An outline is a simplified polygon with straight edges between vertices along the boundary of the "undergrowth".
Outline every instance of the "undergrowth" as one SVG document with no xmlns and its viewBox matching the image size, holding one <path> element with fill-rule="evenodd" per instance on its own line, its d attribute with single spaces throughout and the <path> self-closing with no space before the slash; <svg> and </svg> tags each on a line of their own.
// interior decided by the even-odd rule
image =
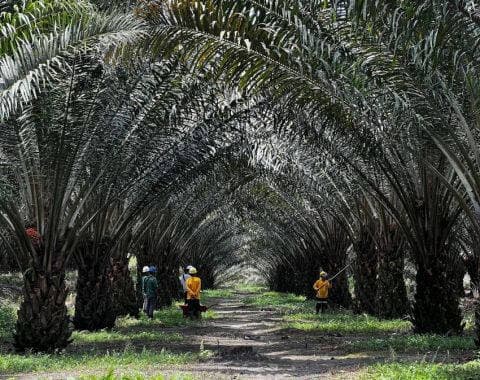
<svg viewBox="0 0 480 380">
<path fill-rule="evenodd" d="M 480 379 L 480 361 L 477 360 L 462 364 L 421 363 L 391 363 L 374 365 L 368 368 L 360 378 L 364 380 L 453 380 L 471 380 Z"/>
<path fill-rule="evenodd" d="M 364 314 L 360 315 L 356 315 L 352 313 L 344 312 L 340 313 L 332 312 L 316 315 L 311 311 L 308 313 L 297 313 L 287 314 L 284 318 L 284 327 L 309 332 L 313 331 L 346 334 L 371 334 L 391 332 L 408 332 L 411 328 L 411 323 L 407 321 L 399 319 L 387 320 L 382 320 L 375 317 Z"/>
<path fill-rule="evenodd" d="M 300 310 L 306 308 L 309 303 L 307 302 L 305 297 L 289 293 L 282 293 L 271 291 L 265 292 L 248 297 L 244 302 L 248 305 L 264 308 L 270 308 L 275 309 L 281 311 L 287 311 Z"/>
<path fill-rule="evenodd" d="M 211 297 L 212 298 L 232 298 L 233 296 L 233 291 L 230 289 L 221 288 L 219 289 L 209 289 L 202 291 L 202 302 L 209 302 Z"/>
<path fill-rule="evenodd" d="M 468 350 L 475 350 L 474 338 L 470 336 L 452 336 L 448 337 L 437 335 L 404 335 L 402 336 L 394 336 L 378 338 L 372 337 L 363 340 L 346 343 L 346 348 L 353 351 L 358 351 L 362 350 L 369 351 L 381 351 L 391 349 L 397 352 L 403 352 L 415 350 L 423 351 Z"/>
<path fill-rule="evenodd" d="M 114 330 L 110 331 L 86 332 L 74 332 L 72 337 L 76 343 L 88 343 L 133 342 L 148 342 L 146 341 L 155 342 L 179 342 L 183 340 L 182 334 L 176 333 L 168 333 L 156 330 L 152 331 L 119 331 Z"/>
<path fill-rule="evenodd" d="M 164 350 L 157 352 L 144 349 L 142 352 L 132 352 L 132 347 L 127 345 L 125 349 L 121 351 L 115 351 L 105 353 L 96 351 L 91 351 L 87 353 L 77 354 L 29 354 L 25 355 L 9 354 L 0 355 L 0 373 L 5 374 L 11 374 L 24 372 L 51 371 L 65 371 L 79 369 L 86 370 L 90 370 L 106 368 L 116 368 L 128 366 L 128 369 L 138 371 L 147 367 L 167 365 L 179 365 L 197 362 L 199 358 L 199 353 L 174 353 Z"/>
<path fill-rule="evenodd" d="M 137 374 L 132 374 L 130 373 L 126 374 L 118 373 L 118 371 L 111 370 L 108 374 L 101 376 L 94 375 L 82 376 L 78 378 L 81 380 L 148 380 L 193 380 L 196 378 L 190 374 L 177 373 L 165 375 L 161 374 L 147 377 L 144 375 L 139 373 Z"/>
<path fill-rule="evenodd" d="M 16 318 L 16 305 L 8 303 L 4 303 L 0 302 L 0 338 L 3 339 L 9 338 L 11 336 L 15 326 Z"/>
</svg>

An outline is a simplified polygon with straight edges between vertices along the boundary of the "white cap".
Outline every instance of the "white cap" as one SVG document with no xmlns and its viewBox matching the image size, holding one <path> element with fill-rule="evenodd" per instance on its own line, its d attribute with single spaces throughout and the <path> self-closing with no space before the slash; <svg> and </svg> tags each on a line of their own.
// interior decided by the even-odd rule
<svg viewBox="0 0 480 380">
<path fill-rule="evenodd" d="M 149 267 L 148 266 L 144 266 L 142 270 L 142 273 L 146 273 L 149 272 Z"/>
<path fill-rule="evenodd" d="M 186 268 L 188 270 L 194 266 L 191 265 L 187 265 Z"/>
</svg>

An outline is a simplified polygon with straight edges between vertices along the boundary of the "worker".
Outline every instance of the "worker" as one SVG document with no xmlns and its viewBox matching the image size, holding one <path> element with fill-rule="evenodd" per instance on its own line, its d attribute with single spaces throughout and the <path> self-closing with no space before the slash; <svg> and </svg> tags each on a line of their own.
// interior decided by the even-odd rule
<svg viewBox="0 0 480 380">
<path fill-rule="evenodd" d="M 149 269 L 149 275 L 145 278 L 144 283 L 145 292 L 147 300 L 146 310 L 147 312 L 147 316 L 151 319 L 153 319 L 153 315 L 156 304 L 157 296 L 158 283 L 155 275 L 157 271 L 156 266 L 151 266 Z"/>
<path fill-rule="evenodd" d="M 317 303 L 316 306 L 316 314 L 319 314 L 320 309 L 323 315 L 328 305 L 328 299 L 329 291 L 332 287 L 331 282 L 327 278 L 327 273 L 321 270 L 320 274 L 320 278 L 314 283 L 313 288 L 316 292 Z"/>
<path fill-rule="evenodd" d="M 149 274 L 149 266 L 144 266 L 142 269 L 141 287 L 142 291 L 143 299 L 143 307 L 142 309 L 145 314 L 147 314 L 147 297 L 145 289 L 145 281 L 147 277 Z"/>
<path fill-rule="evenodd" d="M 184 304 L 187 304 L 187 295 L 186 280 L 191 277 L 189 273 L 188 273 L 191 267 L 193 266 L 189 265 L 182 269 L 181 267 L 181 269 L 179 279 L 180 282 L 183 290 L 184 302 Z"/>
<path fill-rule="evenodd" d="M 188 270 L 191 277 L 186 280 L 187 300 L 188 307 L 189 311 L 189 316 L 192 318 L 200 319 L 200 300 L 201 284 L 201 280 L 198 276 L 197 271 L 195 267 L 192 267 Z"/>
</svg>

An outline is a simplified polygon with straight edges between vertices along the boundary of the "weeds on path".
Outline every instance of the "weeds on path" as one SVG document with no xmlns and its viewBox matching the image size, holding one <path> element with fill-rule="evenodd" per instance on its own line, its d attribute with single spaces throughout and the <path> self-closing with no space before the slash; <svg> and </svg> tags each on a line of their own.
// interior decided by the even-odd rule
<svg viewBox="0 0 480 380">
<path fill-rule="evenodd" d="M 148 380 L 194 380 L 195 378 L 194 376 L 189 374 L 177 373 L 166 375 L 157 375 L 149 377 L 145 377 L 144 375 L 140 374 L 130 374 L 126 375 L 122 374 L 116 374 L 112 369 L 108 374 L 101 376 L 92 375 L 86 376 L 82 376 L 78 379 L 83 380 Z"/>
</svg>

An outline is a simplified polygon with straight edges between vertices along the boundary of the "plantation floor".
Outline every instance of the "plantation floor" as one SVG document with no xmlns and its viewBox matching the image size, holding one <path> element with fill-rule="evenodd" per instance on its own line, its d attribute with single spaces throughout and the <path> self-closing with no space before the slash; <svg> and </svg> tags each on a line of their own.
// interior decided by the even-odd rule
<svg viewBox="0 0 480 380">
<path fill-rule="evenodd" d="M 179 363 L 157 365 L 154 358 L 141 365 L 126 365 L 122 363 L 113 367 L 106 362 L 104 366 L 72 368 L 72 370 L 34 373 L 12 374 L 1 378 L 36 379 L 59 379 L 83 376 L 103 376 L 111 367 L 119 375 L 133 375 L 140 374 L 148 377 L 160 374 L 177 379 L 277 379 L 293 377 L 299 379 L 339 379 L 378 378 L 393 369 L 383 367 L 369 375 L 365 369 L 373 365 L 391 362 L 416 363 L 463 363 L 473 359 L 473 349 L 462 349 L 462 341 L 436 341 L 432 343 L 416 340 L 410 341 L 411 334 L 402 330 L 402 320 L 397 325 L 365 324 L 362 319 L 345 320 L 340 326 L 330 324 L 329 319 L 344 315 L 336 313 L 322 317 L 324 326 L 320 328 L 307 324 L 316 320 L 317 316 L 309 315 L 312 303 L 295 301 L 291 304 L 266 306 L 257 300 L 258 293 L 238 292 L 223 298 L 210 298 L 205 302 L 215 309 L 216 318 L 185 326 L 163 327 L 156 324 L 142 324 L 143 334 L 160 331 L 168 336 L 181 336 L 180 339 L 167 339 L 162 343 L 153 338 L 146 341 L 115 342 L 112 338 L 95 343 L 95 350 L 131 350 L 132 344 L 138 352 L 138 344 L 144 345 L 148 352 L 160 352 L 163 348 L 173 353 L 191 353 L 191 364 L 188 356 Z M 476 366 L 461 378 L 478 378 L 473 376 L 480 368 Z M 438 372 L 433 378 L 451 378 L 447 372 Z M 81 344 L 69 349 L 80 353 L 86 348 Z M 389 345 L 402 347 L 401 353 L 395 351 Z M 132 334 L 140 326 L 131 326 Z M 382 378 L 398 378 L 393 371 L 391 376 Z M 404 379 L 417 378 L 414 374 Z M 450 368 L 458 374 L 457 368 Z"/>
</svg>

